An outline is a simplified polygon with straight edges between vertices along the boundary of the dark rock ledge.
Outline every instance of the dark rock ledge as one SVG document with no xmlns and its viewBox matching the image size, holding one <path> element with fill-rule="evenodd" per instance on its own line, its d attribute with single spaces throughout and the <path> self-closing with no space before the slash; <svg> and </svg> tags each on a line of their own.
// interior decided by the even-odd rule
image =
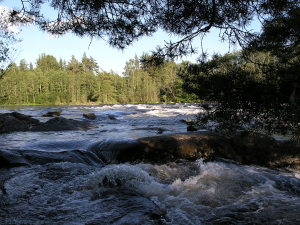
<svg viewBox="0 0 300 225">
<path fill-rule="evenodd" d="M 44 123 L 42 123 L 38 120 L 33 118 L 30 116 L 22 114 L 15 112 L 10 113 L 0 114 L 0 134 L 15 132 L 34 131 L 54 131 L 77 130 L 84 130 L 93 129 L 97 127 L 88 123 L 89 122 L 78 121 L 61 117 L 55 117 Z"/>
<path fill-rule="evenodd" d="M 106 163 L 122 163 L 127 162 L 134 163 L 138 162 L 165 163 L 183 159 L 190 160 L 194 160 L 205 157 L 207 161 L 222 159 L 229 159 L 243 164 L 264 166 L 270 168 L 284 168 L 288 167 L 293 169 L 300 170 L 300 149 L 286 143 L 278 142 L 270 137 L 264 136 L 238 135 L 227 137 L 219 136 L 209 132 L 197 132 L 193 133 L 164 135 L 142 138 L 129 142 L 123 141 L 110 143 L 109 139 L 93 144 L 90 148 L 96 155 Z"/>
<path fill-rule="evenodd" d="M 13 132 L 22 131 L 29 131 L 30 126 L 39 124 L 39 120 L 35 119 L 34 119 L 30 116 L 25 115 L 15 112 L 10 113 L 0 114 L 0 134 Z"/>
<path fill-rule="evenodd" d="M 33 126 L 28 130 L 31 131 L 57 131 L 76 130 L 81 130 L 85 131 L 89 129 L 93 129 L 97 127 L 88 123 L 89 122 L 77 121 L 72 119 L 68 119 L 61 117 L 54 117 L 46 122 Z"/>
<path fill-rule="evenodd" d="M 65 151 L 55 152 L 51 152 L 31 150 L 24 150 L 12 149 L 8 150 L 4 149 L 0 149 L 0 168 L 9 168 L 22 166 L 39 165 L 43 165 L 49 163 L 69 162 L 74 163 L 80 163 L 88 165 L 96 166 L 97 167 L 101 167 L 105 165 L 94 153 L 86 151 L 77 150 Z"/>
</svg>

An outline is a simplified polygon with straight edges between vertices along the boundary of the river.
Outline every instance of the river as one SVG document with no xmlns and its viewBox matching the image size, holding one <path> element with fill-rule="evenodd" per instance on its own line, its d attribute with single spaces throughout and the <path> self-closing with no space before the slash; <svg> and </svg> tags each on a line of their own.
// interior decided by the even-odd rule
<svg viewBox="0 0 300 225">
<path fill-rule="evenodd" d="M 204 163 L 202 158 L 195 161 L 187 161 L 183 160 L 161 164 L 138 163 L 134 164 L 113 164 L 102 166 L 89 165 L 81 163 L 60 162 L 56 163 L 51 162 L 41 165 L 24 166 L 0 170 L 0 224 L 185 224 L 300 224 L 300 172 L 289 173 L 255 166 L 242 165 L 229 161 L 223 160 Z M 181 120 L 192 119 L 195 114 L 202 111 L 197 104 L 128 104 L 124 105 L 25 107 L 0 107 L 0 114 L 15 111 L 31 116 L 44 122 L 49 119 L 41 116 L 47 112 L 61 107 L 63 117 L 84 121 L 89 121 L 98 128 L 86 131 L 42 132 L 17 132 L 9 134 L 0 135 L 0 148 L 11 151 L 18 150 L 32 150 L 40 152 L 56 152 L 76 150 L 88 151 L 90 146 L 100 141 L 113 143 L 122 140 L 122 143 L 142 137 L 176 133 L 186 133 L 186 126 Z M 96 119 L 91 121 L 81 116 L 87 112 L 95 113 Z"/>
</svg>

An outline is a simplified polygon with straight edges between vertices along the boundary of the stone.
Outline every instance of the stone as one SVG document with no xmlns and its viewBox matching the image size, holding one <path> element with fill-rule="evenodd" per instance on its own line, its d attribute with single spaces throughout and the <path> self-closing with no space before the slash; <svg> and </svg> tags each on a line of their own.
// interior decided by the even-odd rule
<svg viewBox="0 0 300 225">
<path fill-rule="evenodd" d="M 59 109 L 55 111 L 50 111 L 43 115 L 43 117 L 53 117 L 60 116 L 62 111 L 63 110 Z"/>
<path fill-rule="evenodd" d="M 20 153 L 16 151 L 10 150 L 0 150 L 0 168 L 9 168 L 23 166 L 28 166 L 31 164 L 23 157 L 22 157 Z"/>
<path fill-rule="evenodd" d="M 108 115 L 109 119 L 114 120 L 116 120 L 116 117 L 113 115 Z"/>
<path fill-rule="evenodd" d="M 22 114 L 16 112 L 10 113 L 0 114 L 0 134 L 15 132 L 36 131 L 53 131 L 76 130 L 81 130 L 85 131 L 89 129 L 93 129 L 97 127 L 88 123 L 89 122 L 78 121 L 61 117 L 55 117 L 51 119 L 45 123 L 41 123 L 39 120 L 35 119 L 30 116 Z"/>
<path fill-rule="evenodd" d="M 125 149 L 130 152 L 128 155 L 126 151 L 121 151 L 116 160 L 123 161 L 130 160 L 130 158 L 135 158 L 142 161 L 146 160 L 152 163 L 154 162 L 159 163 L 165 163 L 178 160 L 179 159 L 195 160 L 201 158 L 205 158 L 209 160 L 216 157 L 224 157 L 228 158 L 228 156 L 233 160 L 239 160 L 239 156 L 235 153 L 234 149 L 231 145 L 226 139 L 218 137 L 213 135 L 209 132 L 201 132 L 203 133 L 187 134 L 176 134 L 147 137 L 137 139 L 138 145 L 134 148 Z"/>
<path fill-rule="evenodd" d="M 38 119 L 35 119 L 28 115 L 26 115 L 16 112 L 12 112 L 11 115 L 12 115 L 16 118 L 30 125 L 38 124 L 40 123 Z"/>
<path fill-rule="evenodd" d="M 187 131 L 197 131 L 197 127 L 196 129 L 195 127 L 191 125 L 187 127 Z"/>
<path fill-rule="evenodd" d="M 0 134 L 15 132 L 21 132 L 28 131 L 31 125 L 38 124 L 39 124 L 39 120 L 35 119 L 30 116 L 22 114 L 15 112 L 10 113 L 0 114 Z"/>
<path fill-rule="evenodd" d="M 93 113 L 84 113 L 83 116 L 87 118 L 92 120 L 96 119 L 96 115 Z"/>
<path fill-rule="evenodd" d="M 112 142 L 105 140 L 92 145 L 90 148 L 100 159 L 107 163 L 123 163 L 127 162 L 134 163 L 143 162 L 148 163 L 165 163 L 172 162 L 183 159 L 190 160 L 194 160 L 202 158 L 206 161 L 210 161 L 222 159 L 228 159 L 243 164 L 264 166 L 270 168 L 284 168 L 289 167 L 298 170 L 300 169 L 300 149 L 284 143 L 279 143 L 273 139 L 266 136 L 250 137 L 246 138 L 239 135 L 228 137 L 217 135 L 214 133 L 201 131 L 192 133 L 164 135 L 140 138 L 136 140 L 130 141 L 123 140 L 119 142 Z"/>
<path fill-rule="evenodd" d="M 85 131 L 89 129 L 93 129 L 97 127 L 86 122 L 78 121 L 72 119 L 68 119 L 61 117 L 55 117 L 51 119 L 44 123 L 42 123 L 36 126 L 34 126 L 29 130 L 32 131 L 57 131 L 76 130 L 81 130 Z"/>
</svg>

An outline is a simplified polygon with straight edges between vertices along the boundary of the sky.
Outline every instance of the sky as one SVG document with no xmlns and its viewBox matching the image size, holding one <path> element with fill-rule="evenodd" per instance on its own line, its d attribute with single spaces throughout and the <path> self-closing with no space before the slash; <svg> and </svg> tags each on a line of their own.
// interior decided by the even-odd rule
<svg viewBox="0 0 300 225">
<path fill-rule="evenodd" d="M 16 36 L 22 39 L 19 49 L 20 49 L 19 53 L 15 61 L 18 65 L 21 59 L 25 59 L 27 63 L 31 62 L 35 65 L 36 60 L 41 53 L 52 55 L 58 60 L 61 58 L 67 62 L 71 60 L 71 56 L 74 55 L 77 60 L 81 60 L 84 52 L 89 56 L 93 57 L 97 61 L 100 68 L 106 71 L 112 70 L 121 75 L 127 61 L 135 57 L 136 54 L 139 58 L 144 53 L 149 53 L 156 48 L 157 45 L 163 46 L 165 41 L 174 40 L 178 40 L 174 37 L 170 36 L 162 31 L 155 32 L 152 37 L 144 37 L 122 51 L 112 48 L 103 40 L 91 39 L 86 37 L 82 38 L 69 33 L 59 37 L 53 37 L 48 34 L 41 31 L 33 25 L 23 27 L 19 27 L 20 33 Z M 228 43 L 221 43 L 219 39 L 217 30 L 214 30 L 204 38 L 202 45 L 204 50 L 210 54 L 217 53 L 224 54 L 231 50 L 237 50 L 240 48 L 229 48 Z M 0 5 L 8 8 L 21 8 L 21 0 L 5 0 L 0 3 Z M 47 6 L 42 9 L 45 16 L 52 17 L 56 15 L 54 11 Z M 196 60 L 199 56 L 199 54 L 195 54 L 177 61 L 178 62 L 185 60 L 196 63 Z M 198 52 L 201 52 L 200 36 L 193 41 L 194 46 L 198 47 Z"/>
</svg>

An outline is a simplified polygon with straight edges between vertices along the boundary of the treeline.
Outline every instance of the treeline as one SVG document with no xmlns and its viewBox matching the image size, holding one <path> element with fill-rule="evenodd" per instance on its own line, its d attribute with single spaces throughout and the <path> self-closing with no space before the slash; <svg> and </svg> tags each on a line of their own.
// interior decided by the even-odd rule
<svg viewBox="0 0 300 225">
<path fill-rule="evenodd" d="M 110 72 L 104 71 L 99 67 L 97 62 L 93 57 L 89 57 L 84 53 L 81 61 L 77 60 L 74 55 L 69 62 L 61 59 L 59 61 L 53 56 L 45 54 L 41 54 L 36 61 L 36 67 L 31 63 L 28 64 L 25 59 L 22 59 L 19 64 L 13 63 L 5 73 L 0 82 L 0 105 L 41 104 L 78 104 L 101 103 L 107 104 L 112 103 L 147 103 L 170 102 L 194 102 L 198 100 L 195 94 L 188 94 L 182 90 L 183 82 L 178 73 L 180 66 L 173 61 L 166 61 L 162 64 L 158 66 L 149 62 L 149 60 L 141 60 L 151 57 L 144 54 L 140 60 L 137 56 L 127 62 L 122 77 L 111 70 Z"/>
</svg>

